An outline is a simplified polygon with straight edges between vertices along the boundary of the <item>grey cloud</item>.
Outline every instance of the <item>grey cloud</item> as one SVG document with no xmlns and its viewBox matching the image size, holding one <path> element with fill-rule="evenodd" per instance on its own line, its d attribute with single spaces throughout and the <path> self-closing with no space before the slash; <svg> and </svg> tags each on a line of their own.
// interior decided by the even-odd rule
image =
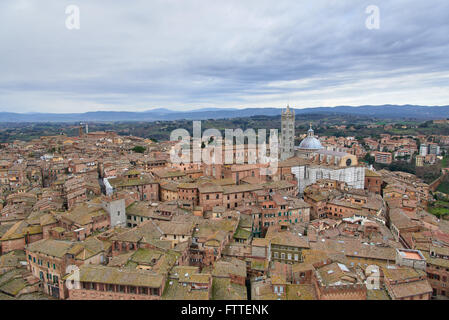
<svg viewBox="0 0 449 320">
<path fill-rule="evenodd" d="M 233 107 L 269 106 L 282 107 L 287 101 L 300 107 L 322 105 L 355 104 L 448 104 L 449 93 L 440 90 L 449 86 L 449 64 L 447 35 L 449 31 L 449 3 L 444 0 L 423 1 L 387 0 L 362 1 L 342 0 L 289 1 L 285 0 L 207 1 L 192 0 L 110 1 L 91 0 L 61 1 L 3 0 L 0 5 L 0 111 L 41 111 L 64 112 L 102 110 L 144 110 L 152 107 L 195 108 L 202 106 Z M 69 32 L 65 27 L 65 7 L 69 4 L 79 5 L 81 12 L 81 30 Z M 381 30 L 365 29 L 365 8 L 372 4 L 379 5 L 381 12 Z"/>
</svg>

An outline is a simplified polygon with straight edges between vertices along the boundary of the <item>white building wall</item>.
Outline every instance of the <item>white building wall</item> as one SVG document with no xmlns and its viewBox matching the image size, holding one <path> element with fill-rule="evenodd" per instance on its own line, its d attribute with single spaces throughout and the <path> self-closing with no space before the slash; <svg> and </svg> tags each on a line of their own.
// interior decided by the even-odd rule
<svg viewBox="0 0 449 320">
<path fill-rule="evenodd" d="M 105 202 L 103 204 L 104 209 L 109 213 L 110 217 L 111 227 L 114 227 L 118 225 L 125 226 L 126 226 L 126 208 L 125 199 L 117 199 L 117 200 Z"/>
<path fill-rule="evenodd" d="M 333 168 L 314 166 L 315 167 L 301 166 L 296 167 L 292 167 L 291 171 L 295 176 L 298 182 L 298 189 L 300 194 L 303 193 L 305 188 L 310 185 L 321 179 L 328 179 L 346 182 L 348 186 L 357 189 L 364 189 L 365 172 L 365 168 L 356 166 L 341 168 Z"/>
<path fill-rule="evenodd" d="M 115 175 L 114 177 L 104 178 L 103 180 L 105 187 L 106 195 L 108 195 L 109 196 L 113 194 L 113 188 L 109 182 L 108 179 L 111 178 L 115 178 Z"/>
<path fill-rule="evenodd" d="M 286 112 L 282 114 L 281 121 L 281 126 L 280 149 L 280 160 L 284 160 L 294 156 L 295 152 L 294 151 L 295 124 L 295 116 L 293 111 L 289 111 L 291 112 Z"/>
</svg>

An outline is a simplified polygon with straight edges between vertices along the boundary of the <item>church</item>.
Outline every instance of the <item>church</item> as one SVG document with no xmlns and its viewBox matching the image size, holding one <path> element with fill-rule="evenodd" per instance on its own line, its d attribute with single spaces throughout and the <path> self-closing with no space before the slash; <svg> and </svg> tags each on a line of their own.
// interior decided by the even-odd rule
<svg viewBox="0 0 449 320">
<path fill-rule="evenodd" d="M 281 161 L 293 157 L 298 158 L 298 165 L 291 168 L 291 172 L 295 177 L 298 183 L 298 192 L 302 195 L 306 187 L 321 179 L 331 179 L 346 182 L 348 186 L 357 189 L 364 189 L 365 168 L 358 164 L 358 160 L 356 156 L 352 154 L 325 149 L 319 140 L 315 136 L 311 124 L 306 136 L 297 147 L 294 144 L 295 127 L 294 123 L 295 119 L 294 112 L 287 106 L 286 112 L 282 112 L 281 123 L 282 128 L 281 133 Z M 302 158 L 307 161 L 301 161 Z"/>
</svg>

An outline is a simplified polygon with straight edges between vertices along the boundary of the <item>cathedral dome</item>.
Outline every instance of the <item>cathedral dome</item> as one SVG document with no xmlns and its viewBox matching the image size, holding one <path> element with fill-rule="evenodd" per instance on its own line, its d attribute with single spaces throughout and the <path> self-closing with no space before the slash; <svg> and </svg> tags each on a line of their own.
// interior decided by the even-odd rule
<svg viewBox="0 0 449 320">
<path fill-rule="evenodd" d="M 300 142 L 299 149 L 316 150 L 318 150 L 323 149 L 323 148 L 320 142 L 317 138 L 314 137 L 314 132 L 311 126 L 310 125 L 310 129 L 308 131 L 308 136 Z"/>
<path fill-rule="evenodd" d="M 312 136 L 308 136 L 304 139 L 303 139 L 299 146 L 300 149 L 312 149 L 314 150 L 323 149 L 323 148 L 319 140 L 316 138 Z"/>
</svg>

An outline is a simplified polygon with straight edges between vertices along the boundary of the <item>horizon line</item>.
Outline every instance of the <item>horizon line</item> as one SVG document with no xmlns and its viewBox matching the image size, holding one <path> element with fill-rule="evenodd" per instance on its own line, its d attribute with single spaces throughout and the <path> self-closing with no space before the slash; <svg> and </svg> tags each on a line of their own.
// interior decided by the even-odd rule
<svg viewBox="0 0 449 320">
<path fill-rule="evenodd" d="M 391 104 L 373 105 L 369 104 L 365 105 L 348 105 L 326 106 L 314 106 L 302 107 L 292 106 L 288 103 L 283 107 L 259 107 L 255 106 L 241 107 L 205 107 L 194 109 L 181 110 L 173 109 L 173 110 L 167 107 L 157 107 L 140 111 L 138 110 L 96 110 L 81 112 L 18 112 L 6 111 L 0 110 L 0 113 L 6 113 L 26 115 L 39 114 L 83 114 L 87 113 L 108 112 L 117 112 L 142 113 L 160 110 L 164 109 L 171 112 L 178 113 L 185 113 L 199 111 L 197 112 L 204 111 L 205 109 L 224 110 L 233 110 L 256 109 L 285 109 L 288 104 L 290 108 L 295 109 L 312 109 L 329 108 L 348 107 L 352 108 L 369 107 L 395 106 L 398 107 L 412 106 L 419 107 L 445 107 L 449 106 L 449 104 L 445 105 L 428 105 L 406 104 Z"/>
</svg>

